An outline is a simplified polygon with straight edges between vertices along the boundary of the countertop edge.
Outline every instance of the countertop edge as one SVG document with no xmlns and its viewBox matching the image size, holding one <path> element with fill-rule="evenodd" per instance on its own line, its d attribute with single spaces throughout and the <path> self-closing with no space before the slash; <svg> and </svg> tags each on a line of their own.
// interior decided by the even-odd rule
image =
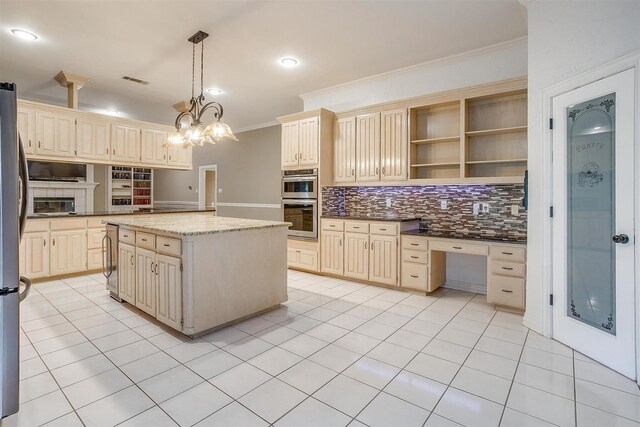
<svg viewBox="0 0 640 427">
<path fill-rule="evenodd" d="M 355 216 L 327 215 L 322 214 L 319 218 L 324 219 L 353 220 L 360 221 L 364 221 L 397 222 L 403 222 L 420 221 L 422 217 L 382 217 L 360 216 Z"/>
<path fill-rule="evenodd" d="M 409 230 L 401 231 L 401 235 L 425 237 L 431 238 L 442 239 L 464 240 L 473 241 L 495 243 L 526 245 L 527 241 L 522 239 L 507 237 L 506 238 L 494 237 L 490 235 L 466 236 L 444 235 L 439 235 L 436 233 L 442 233 L 437 231 L 433 232 L 426 231 L 421 232 L 416 229 Z"/>
<path fill-rule="evenodd" d="M 51 219 L 71 219 L 78 218 L 118 216 L 152 215 L 165 214 L 194 213 L 206 213 L 210 212 L 212 213 L 218 210 L 214 208 L 212 209 L 186 209 L 188 210 L 172 209 L 162 210 L 147 212 L 105 212 L 91 213 L 75 214 L 71 215 L 67 214 L 62 215 L 28 215 L 26 219 L 40 219 L 44 220 Z"/>
</svg>

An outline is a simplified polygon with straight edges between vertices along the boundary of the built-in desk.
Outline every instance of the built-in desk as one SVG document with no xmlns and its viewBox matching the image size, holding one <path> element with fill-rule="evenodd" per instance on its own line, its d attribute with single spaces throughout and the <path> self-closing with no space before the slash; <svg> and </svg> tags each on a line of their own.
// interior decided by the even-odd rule
<svg viewBox="0 0 640 427">
<path fill-rule="evenodd" d="M 433 292 L 446 282 L 446 254 L 450 252 L 463 254 L 487 256 L 487 301 L 501 307 L 519 310 L 525 310 L 525 300 L 526 247 L 524 241 L 508 237 L 475 233 L 430 232 L 417 230 L 409 230 L 401 234 L 401 287 L 417 289 Z"/>
</svg>

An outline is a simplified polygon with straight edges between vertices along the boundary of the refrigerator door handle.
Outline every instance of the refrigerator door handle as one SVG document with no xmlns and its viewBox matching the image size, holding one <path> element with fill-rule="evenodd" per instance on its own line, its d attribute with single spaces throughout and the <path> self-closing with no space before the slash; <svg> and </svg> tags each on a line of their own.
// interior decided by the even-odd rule
<svg viewBox="0 0 640 427">
<path fill-rule="evenodd" d="M 26 277 L 22 276 L 20 276 L 20 282 L 24 284 L 26 286 L 25 287 L 24 291 L 19 294 L 19 302 L 22 302 L 28 295 L 30 291 L 32 285 L 30 280 Z"/>
<path fill-rule="evenodd" d="M 22 184 L 21 205 L 19 220 L 19 233 L 20 241 L 22 238 L 27 218 L 27 210 L 29 194 L 29 178 L 27 161 L 23 145 L 19 135 L 19 170 Z"/>
</svg>

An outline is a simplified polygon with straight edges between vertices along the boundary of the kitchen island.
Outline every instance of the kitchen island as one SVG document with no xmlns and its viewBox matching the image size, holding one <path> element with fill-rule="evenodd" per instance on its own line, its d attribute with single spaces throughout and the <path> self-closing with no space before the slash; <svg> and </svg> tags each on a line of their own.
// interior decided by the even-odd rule
<svg viewBox="0 0 640 427">
<path fill-rule="evenodd" d="M 174 215 L 169 216 L 147 215 L 107 218 L 104 223 L 118 226 L 117 267 L 112 274 L 117 274 L 117 295 L 160 321 L 189 336 L 196 337 L 218 328 L 276 307 L 287 300 L 287 230 L 290 223 L 221 217 L 210 215 Z"/>
</svg>

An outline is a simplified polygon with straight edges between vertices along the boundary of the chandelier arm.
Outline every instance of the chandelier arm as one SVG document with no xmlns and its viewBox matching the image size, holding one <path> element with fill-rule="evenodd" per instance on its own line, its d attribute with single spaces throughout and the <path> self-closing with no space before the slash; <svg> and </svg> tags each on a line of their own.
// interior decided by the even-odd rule
<svg viewBox="0 0 640 427">
<path fill-rule="evenodd" d="M 193 120 L 193 114 L 192 116 L 191 111 L 184 111 L 177 116 L 175 123 L 175 127 L 177 131 L 179 131 L 181 127 L 180 124 L 181 120 L 185 117 L 187 116 L 191 116 Z"/>
<path fill-rule="evenodd" d="M 214 114 L 214 118 L 218 120 L 220 120 L 223 116 L 223 108 L 221 104 L 217 102 L 212 101 L 203 106 L 200 113 L 199 117 L 201 117 L 207 109 L 212 108 L 215 110 Z"/>
</svg>

